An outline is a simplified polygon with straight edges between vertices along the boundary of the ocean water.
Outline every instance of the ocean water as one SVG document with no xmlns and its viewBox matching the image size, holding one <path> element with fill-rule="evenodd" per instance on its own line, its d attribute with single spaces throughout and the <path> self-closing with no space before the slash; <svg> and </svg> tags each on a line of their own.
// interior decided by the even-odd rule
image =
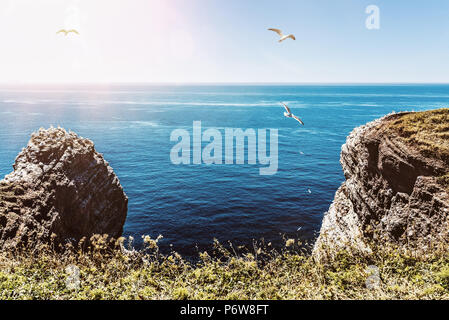
<svg viewBox="0 0 449 320">
<path fill-rule="evenodd" d="M 61 126 L 93 140 L 96 146 L 116 172 L 129 198 L 129 209 L 123 235 L 135 237 L 137 246 L 142 235 L 165 236 L 160 243 L 164 251 L 171 247 L 185 256 L 195 256 L 197 251 L 209 248 L 215 238 L 224 243 L 230 241 L 236 245 L 251 245 L 254 239 L 281 245 L 284 237 L 313 241 L 319 230 L 322 218 L 331 203 L 336 190 L 344 179 L 339 162 L 340 149 L 350 131 L 355 127 L 394 111 L 423 110 L 449 106 L 449 85 L 306 85 L 302 86 L 286 85 L 160 85 L 115 85 L 111 86 L 94 86 L 0 87 L 0 177 L 11 172 L 15 156 L 27 144 L 30 134 L 41 127 Z M 170 160 L 170 152 L 176 142 L 170 141 L 170 133 L 176 129 L 185 129 L 192 133 L 192 121 L 201 121 L 203 131 L 209 128 L 279 129 L 278 173 L 271 176 L 259 176 L 260 165 L 173 165 Z M 288 103 L 293 112 L 304 120 L 305 126 L 299 126 L 296 121 L 284 117 L 280 101 Z"/>
</svg>

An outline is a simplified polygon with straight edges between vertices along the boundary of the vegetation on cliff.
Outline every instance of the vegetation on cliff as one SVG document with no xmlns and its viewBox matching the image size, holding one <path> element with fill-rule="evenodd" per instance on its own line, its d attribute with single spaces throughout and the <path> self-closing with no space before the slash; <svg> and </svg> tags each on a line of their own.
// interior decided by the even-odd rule
<svg viewBox="0 0 449 320">
<path fill-rule="evenodd" d="M 408 113 L 397 118 L 390 124 L 390 128 L 397 132 L 399 135 L 407 144 L 415 146 L 427 156 L 436 158 L 444 161 L 449 164 L 449 107 L 441 109 L 419 112 Z"/>
<path fill-rule="evenodd" d="M 141 251 L 125 251 L 118 246 L 111 250 L 104 237 L 96 237 L 91 247 L 83 250 L 69 246 L 62 251 L 43 245 L 39 248 L 0 252 L 0 299 L 7 299 L 449 299 L 449 251 L 443 248 L 433 250 L 431 255 L 424 255 L 392 249 L 375 250 L 370 256 L 354 255 L 351 250 L 341 251 L 333 259 L 319 262 L 293 244 L 293 240 L 287 241 L 285 250 L 279 251 L 271 250 L 269 246 L 255 244 L 252 252 L 236 252 L 232 247 L 226 248 L 216 242 L 216 253 L 200 253 L 198 262 L 188 262 L 174 252 L 167 256 L 159 252 L 157 240 L 145 237 L 146 249 Z M 370 275 L 367 268 L 373 265 L 378 268 L 378 283 L 367 287 Z M 73 279 L 73 269 L 78 270 L 79 279 Z"/>
</svg>

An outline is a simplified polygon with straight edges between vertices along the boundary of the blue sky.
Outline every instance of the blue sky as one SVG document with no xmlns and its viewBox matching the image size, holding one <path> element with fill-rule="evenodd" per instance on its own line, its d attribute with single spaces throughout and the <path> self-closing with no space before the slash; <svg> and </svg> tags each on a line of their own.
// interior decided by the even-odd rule
<svg viewBox="0 0 449 320">
<path fill-rule="evenodd" d="M 323 82 L 327 83 L 344 82 L 449 82 L 449 0 L 410 1 L 400 0 L 313 0 L 268 1 L 264 0 L 95 0 L 2 0 L 0 7 L 0 39 L 8 48 L 0 51 L 0 82 Z M 380 10 L 380 30 L 368 30 L 364 24 L 368 15 L 364 12 L 368 5 L 377 5 Z M 276 27 L 296 35 L 296 41 L 277 42 L 277 35 L 266 29 Z M 80 36 L 56 36 L 54 32 L 62 27 L 74 27 L 80 30 Z"/>
</svg>

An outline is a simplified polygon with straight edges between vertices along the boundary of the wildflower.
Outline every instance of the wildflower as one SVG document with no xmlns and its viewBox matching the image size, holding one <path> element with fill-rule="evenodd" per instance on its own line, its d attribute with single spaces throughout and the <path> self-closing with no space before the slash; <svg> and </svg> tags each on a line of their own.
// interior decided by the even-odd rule
<svg viewBox="0 0 449 320">
<path fill-rule="evenodd" d="M 288 239 L 286 242 L 286 247 L 290 247 L 294 245 L 295 244 L 295 240 L 293 239 Z"/>
<path fill-rule="evenodd" d="M 157 244 L 161 236 L 160 236 L 155 240 L 151 239 L 151 237 L 147 235 L 142 238 L 145 240 L 143 240 L 146 245 L 147 245 L 149 249 L 158 249 L 158 245 Z"/>
<path fill-rule="evenodd" d="M 120 237 L 116 240 L 116 244 L 118 245 L 122 245 L 124 243 L 125 239 L 124 237 Z"/>
</svg>

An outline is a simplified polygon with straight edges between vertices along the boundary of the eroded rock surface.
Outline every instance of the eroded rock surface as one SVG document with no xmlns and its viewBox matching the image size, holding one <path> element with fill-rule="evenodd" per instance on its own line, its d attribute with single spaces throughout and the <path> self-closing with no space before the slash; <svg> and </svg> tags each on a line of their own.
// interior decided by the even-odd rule
<svg viewBox="0 0 449 320">
<path fill-rule="evenodd" d="M 315 254 L 322 248 L 340 249 L 348 246 L 369 252 L 371 243 L 382 244 L 389 242 L 401 246 L 424 249 L 449 240 L 449 198 L 446 186 L 440 178 L 449 172 L 449 166 L 443 157 L 420 150 L 420 146 L 415 146 L 398 135 L 391 128 L 391 123 L 411 113 L 401 113 L 387 116 L 355 129 L 349 136 L 342 148 L 340 160 L 346 180 L 336 193 L 335 198 L 329 210 L 324 217 L 319 237 L 315 245 Z M 443 132 L 438 137 L 440 142 L 447 143 L 448 122 L 444 123 L 437 128 Z M 447 117 L 448 109 L 441 113 Z M 429 146 L 434 142 L 430 139 Z"/>
<path fill-rule="evenodd" d="M 33 245 L 50 241 L 62 242 L 79 239 L 97 234 L 106 234 L 115 238 L 121 236 L 127 213 L 128 199 L 121 186 L 119 180 L 101 154 L 95 151 L 93 142 L 59 128 L 51 128 L 47 130 L 41 129 L 32 135 L 28 144 L 16 158 L 13 172 L 7 175 L 0 183 L 0 247 L 9 248 L 29 244 Z"/>
</svg>

